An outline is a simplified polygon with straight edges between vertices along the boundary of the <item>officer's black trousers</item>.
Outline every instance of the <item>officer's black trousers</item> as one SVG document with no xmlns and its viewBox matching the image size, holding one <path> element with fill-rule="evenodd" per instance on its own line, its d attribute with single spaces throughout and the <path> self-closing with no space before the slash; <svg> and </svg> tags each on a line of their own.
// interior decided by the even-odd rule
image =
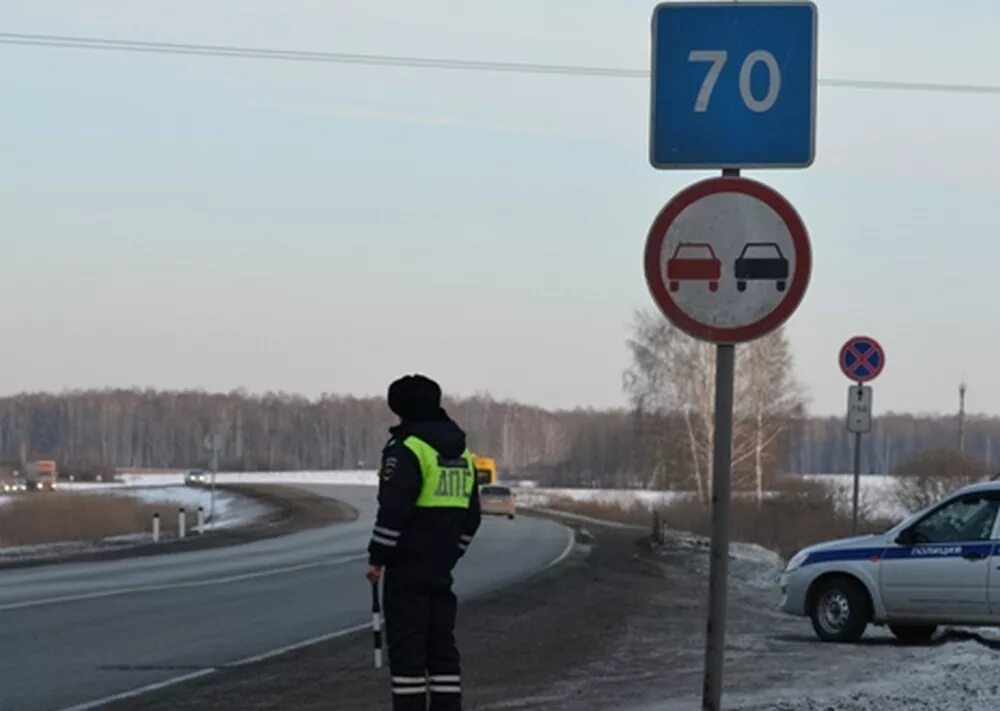
<svg viewBox="0 0 1000 711">
<path fill-rule="evenodd" d="M 430 697 L 429 711 L 461 711 L 460 659 L 454 637 L 457 604 L 450 578 L 438 580 L 415 571 L 390 566 L 386 571 L 384 581 L 384 609 L 392 685 L 394 711 L 426 711 Z"/>
</svg>

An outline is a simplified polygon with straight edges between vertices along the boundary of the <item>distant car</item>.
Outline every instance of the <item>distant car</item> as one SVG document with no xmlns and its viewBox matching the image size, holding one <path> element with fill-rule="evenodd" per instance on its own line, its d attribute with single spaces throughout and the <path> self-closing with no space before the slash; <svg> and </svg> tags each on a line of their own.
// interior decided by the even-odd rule
<svg viewBox="0 0 1000 711">
<path fill-rule="evenodd" d="M 721 277 L 721 263 L 710 244 L 697 242 L 679 242 L 673 254 L 667 262 L 666 272 L 670 290 L 675 292 L 679 289 L 681 281 L 707 281 L 709 290 L 713 292 L 717 291 Z"/>
<path fill-rule="evenodd" d="M 5 493 L 14 493 L 23 492 L 27 490 L 27 485 L 22 482 L 4 482 L 2 486 L 2 491 Z"/>
<path fill-rule="evenodd" d="M 185 478 L 185 485 L 192 486 L 202 485 L 208 481 L 208 476 L 200 469 L 192 469 L 187 471 Z"/>
<path fill-rule="evenodd" d="M 496 485 L 487 485 L 480 488 L 480 499 L 481 509 L 484 514 L 503 515 L 510 519 L 515 519 L 516 507 L 513 494 L 510 488 L 506 486 Z"/>
<path fill-rule="evenodd" d="M 776 243 L 760 243 L 752 242 L 746 244 L 734 264 L 734 273 L 737 280 L 737 289 L 742 292 L 746 290 L 747 282 L 754 280 L 775 281 L 777 290 L 781 293 L 785 290 L 789 273 L 789 263 Z"/>
</svg>

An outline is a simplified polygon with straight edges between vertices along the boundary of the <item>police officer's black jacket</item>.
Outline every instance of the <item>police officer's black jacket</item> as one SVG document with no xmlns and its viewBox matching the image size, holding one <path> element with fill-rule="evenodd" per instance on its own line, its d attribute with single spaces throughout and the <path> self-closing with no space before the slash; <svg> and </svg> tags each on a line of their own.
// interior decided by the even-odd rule
<svg viewBox="0 0 1000 711">
<path fill-rule="evenodd" d="M 457 459 L 466 452 L 466 436 L 459 426 L 442 414 L 440 421 L 406 423 L 390 429 L 391 438 L 383 451 L 378 497 L 379 507 L 369 550 L 369 563 L 407 569 L 436 578 L 448 577 L 456 562 L 468 546 L 479 526 L 481 517 L 478 486 L 474 486 L 469 508 L 420 508 L 415 505 L 421 491 L 422 475 L 417 457 L 404 443 L 408 436 L 415 436 L 434 448 L 442 458 Z"/>
</svg>

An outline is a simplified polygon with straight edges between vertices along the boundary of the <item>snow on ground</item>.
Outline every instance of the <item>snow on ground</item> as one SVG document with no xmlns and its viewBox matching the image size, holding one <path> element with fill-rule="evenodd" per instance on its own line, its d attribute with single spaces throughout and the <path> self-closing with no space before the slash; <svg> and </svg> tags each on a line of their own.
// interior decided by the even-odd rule
<svg viewBox="0 0 1000 711">
<path fill-rule="evenodd" d="M 109 495 L 133 497 L 147 503 L 163 503 L 185 508 L 188 512 L 188 525 L 193 526 L 195 522 L 191 517 L 191 512 L 202 506 L 207 522 L 211 509 L 211 491 L 206 487 L 174 486 L 158 486 L 118 487 L 106 490 Z M 216 526 L 224 528 L 245 525 L 268 515 L 273 509 L 259 500 L 230 491 L 216 490 L 214 512 Z M 175 511 L 165 509 L 161 514 L 161 518 L 167 515 L 176 515 Z M 92 493 L 101 490 L 91 489 Z"/>
<path fill-rule="evenodd" d="M 638 503 L 651 509 L 657 506 L 691 498 L 694 494 L 686 492 L 641 490 L 549 488 L 533 487 L 515 489 L 515 495 L 519 505 L 527 507 L 544 507 L 550 505 L 553 500 L 568 499 L 578 502 L 597 502 L 606 504 L 628 506 Z"/>
<path fill-rule="evenodd" d="M 961 630 L 950 630 L 931 646 L 903 647 L 890 642 L 837 646 L 841 653 L 833 658 L 825 675 L 804 675 L 799 682 L 777 688 L 765 686 L 759 690 L 728 693 L 723 697 L 723 707 L 735 711 L 994 711 L 1000 707 L 1000 683 L 992 672 L 998 659 L 997 638 Z M 696 708 L 696 699 L 679 699 L 631 708 L 632 711 L 678 711 Z M 768 677 L 766 660 L 762 659 L 761 676 Z"/>
<path fill-rule="evenodd" d="M 729 574 L 730 580 L 746 584 L 751 587 L 770 590 L 776 587 L 785 563 L 778 553 L 753 543 L 731 542 L 729 548 Z M 662 556 L 684 556 L 685 565 L 699 574 L 708 575 L 710 542 L 709 538 L 681 531 L 665 530 L 663 543 L 657 545 L 657 553 Z M 690 555 L 693 551 L 704 555 Z"/>
<path fill-rule="evenodd" d="M 538 487 L 536 482 L 512 482 L 520 504 L 526 506 L 546 506 L 555 498 L 566 498 L 576 501 L 597 501 L 611 504 L 628 505 L 639 503 L 649 508 L 695 497 L 695 492 L 624 489 L 560 488 Z M 378 480 L 376 470 L 310 471 L 264 472 L 219 472 L 216 483 L 263 483 L 357 485 L 377 486 Z M 900 508 L 894 497 L 896 477 L 881 475 L 866 475 L 861 477 L 860 501 L 863 509 L 879 517 L 900 518 L 909 513 Z M 157 486 L 183 484 L 184 471 L 171 474 L 120 474 L 115 484 L 78 483 L 71 486 L 78 489 L 89 488 L 105 489 L 126 486 Z M 850 509 L 853 480 L 852 475 L 830 474 L 802 475 L 807 480 L 820 482 L 834 490 L 845 509 Z M 753 495 L 747 492 L 734 492 L 735 497 Z"/>
<path fill-rule="evenodd" d="M 581 502 L 599 502 L 614 505 L 629 506 L 638 503 L 650 509 L 695 497 L 695 492 L 622 489 L 555 488 L 538 487 L 534 482 L 518 482 L 514 487 L 519 505 L 526 507 L 547 507 L 556 499 L 568 499 Z M 216 480 L 219 484 L 260 483 L 354 485 L 377 486 L 377 472 L 373 470 L 337 471 L 243 472 L 220 472 Z M 894 494 L 896 477 L 882 475 L 865 475 L 860 478 L 860 502 L 862 510 L 877 518 L 901 519 L 909 513 L 896 502 Z M 155 487 L 184 484 L 184 471 L 171 474 L 121 474 L 116 483 L 63 483 L 64 487 L 76 490 L 92 489 L 105 491 L 117 488 L 144 486 Z M 849 475 L 821 474 L 802 476 L 807 480 L 819 482 L 833 489 L 843 510 L 850 510 L 852 499 L 853 477 Z M 735 497 L 753 495 L 746 492 L 734 492 Z M 9 497 L 0 496 L 0 505 Z"/>
<path fill-rule="evenodd" d="M 338 470 L 322 471 L 252 472 L 219 472 L 216 476 L 216 482 L 222 484 L 264 484 L 268 483 L 301 484 L 362 485 L 377 486 L 378 479 L 376 470 Z M 185 473 L 181 471 L 174 474 L 122 474 L 117 477 L 123 485 L 131 486 L 140 485 L 151 486 L 173 484 L 183 484 Z M 94 483 L 95 487 L 108 486 Z"/>
</svg>

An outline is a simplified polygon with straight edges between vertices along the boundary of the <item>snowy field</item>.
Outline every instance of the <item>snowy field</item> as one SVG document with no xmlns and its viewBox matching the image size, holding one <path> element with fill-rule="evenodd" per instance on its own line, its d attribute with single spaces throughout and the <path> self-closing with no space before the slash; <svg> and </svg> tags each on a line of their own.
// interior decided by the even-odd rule
<svg viewBox="0 0 1000 711">
<path fill-rule="evenodd" d="M 621 489 L 554 488 L 538 487 L 531 482 L 512 482 L 520 505 L 527 507 L 545 507 L 554 499 L 562 498 L 577 501 L 597 501 L 628 506 L 639 502 L 649 508 L 695 497 L 694 492 Z M 351 485 L 377 486 L 378 478 L 375 470 L 347 470 L 343 471 L 239 472 L 220 472 L 216 480 L 219 484 L 261 483 Z M 882 475 L 867 475 L 860 478 L 860 502 L 862 510 L 874 517 L 900 519 L 910 512 L 901 509 L 895 499 L 896 477 Z M 119 482 L 106 484 L 86 483 L 62 483 L 63 488 L 74 490 L 109 490 L 139 487 L 159 487 L 184 485 L 184 472 L 172 474 L 124 474 L 119 476 Z M 820 482 L 835 491 L 844 510 L 849 510 L 852 502 L 853 476 L 838 474 L 803 475 L 806 480 Z M 734 496 L 749 496 L 749 493 L 734 492 Z M 0 494 L 0 505 L 7 498 Z"/>
<path fill-rule="evenodd" d="M 859 480 L 859 508 L 870 516 L 878 518 L 901 519 L 912 512 L 902 509 L 896 500 L 895 492 L 898 482 L 897 477 L 886 475 L 862 475 Z M 822 483 L 837 493 L 842 510 L 850 512 L 853 496 L 853 475 L 835 474 L 804 475 L 803 479 Z"/>
<path fill-rule="evenodd" d="M 628 506 L 637 502 L 650 508 L 694 497 L 694 492 L 620 489 L 552 488 L 539 487 L 531 482 L 514 482 L 514 486 L 520 505 L 528 507 L 545 507 L 555 498 L 565 498 L 577 501 L 597 501 Z M 217 475 L 217 482 L 222 484 L 261 483 L 352 485 L 378 486 L 377 472 L 373 470 L 346 470 L 342 471 L 241 472 L 222 472 Z M 863 511 L 880 518 L 903 518 L 908 512 L 901 509 L 895 499 L 896 477 L 881 475 L 867 475 L 860 478 L 860 503 Z M 183 472 L 172 474 L 124 474 L 119 477 L 121 484 L 73 484 L 73 488 L 94 488 L 105 490 L 115 487 L 156 486 L 183 484 L 184 476 Z M 835 491 L 845 511 L 851 508 L 853 477 L 849 475 L 832 474 L 804 475 L 805 480 L 821 482 Z M 737 492 L 733 496 L 748 496 L 752 494 Z"/>
<path fill-rule="evenodd" d="M 221 472 L 216 475 L 216 482 L 220 484 L 316 484 L 377 486 L 378 482 L 377 472 L 373 470 L 343 470 L 339 471 L 301 471 L 279 472 Z M 110 486 L 151 486 L 171 484 L 184 484 L 184 471 L 173 474 L 123 474 L 118 477 L 122 483 Z M 101 487 L 100 483 L 88 486 Z"/>
<path fill-rule="evenodd" d="M 656 506 L 693 499 L 696 492 L 604 489 L 545 488 L 544 487 L 515 487 L 519 504 L 528 507 L 544 507 L 550 505 L 553 500 L 562 498 L 575 501 L 596 502 L 628 506 L 639 503 L 651 509 Z M 880 475 L 868 475 L 860 477 L 859 504 L 862 511 L 875 518 L 901 519 L 910 513 L 899 506 L 895 496 L 896 477 Z M 842 511 L 850 511 L 853 497 L 853 475 L 804 475 L 802 479 L 821 483 L 834 491 Z M 748 497 L 754 495 L 749 492 L 734 492 L 734 497 Z"/>
<path fill-rule="evenodd" d="M 517 482 L 513 484 L 519 506 L 526 508 L 547 508 L 559 499 L 627 506 L 639 504 L 651 510 L 656 507 L 694 498 L 694 492 L 613 489 L 551 488 L 539 487 L 531 482 Z M 204 507 L 208 511 L 207 490 L 183 486 L 184 472 L 171 474 L 122 474 L 116 483 L 62 483 L 63 489 L 137 495 L 149 501 L 175 500 L 190 508 Z M 342 471 L 240 472 L 221 472 L 215 480 L 220 484 L 312 484 L 378 486 L 377 472 L 371 470 L 348 470 Z M 893 476 L 869 475 L 860 478 L 860 509 L 870 517 L 900 520 L 909 513 L 899 506 L 894 495 L 896 480 Z M 245 499 L 239 506 L 234 505 L 241 498 L 219 490 L 216 503 L 217 525 L 238 526 L 264 514 Z M 852 503 L 853 476 L 848 475 L 824 475 L 804 475 L 805 480 L 820 482 L 834 491 L 843 511 L 849 511 Z M 747 492 L 735 492 L 734 496 L 752 496 Z M 0 496 L 0 506 L 9 497 Z"/>
</svg>

